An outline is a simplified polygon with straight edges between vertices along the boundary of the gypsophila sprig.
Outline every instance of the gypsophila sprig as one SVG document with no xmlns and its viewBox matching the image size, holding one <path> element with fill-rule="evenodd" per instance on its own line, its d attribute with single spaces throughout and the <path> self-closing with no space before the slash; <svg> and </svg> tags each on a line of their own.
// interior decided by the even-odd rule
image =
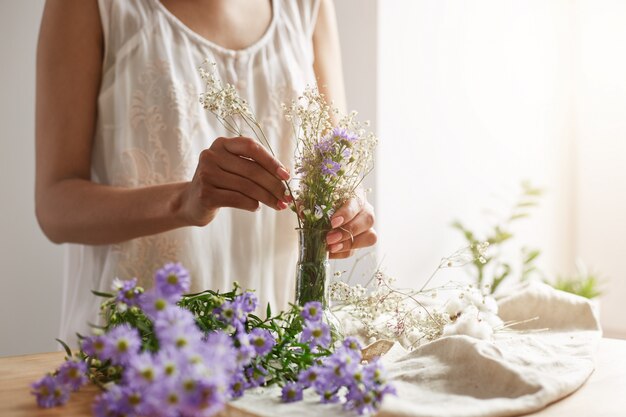
<svg viewBox="0 0 626 417">
<path fill-rule="evenodd" d="M 340 304 L 335 310 L 346 313 L 361 325 L 363 335 L 371 342 L 383 339 L 397 341 L 405 348 L 411 350 L 426 342 L 432 341 L 443 336 L 462 334 L 489 341 L 496 331 L 503 330 L 507 327 L 498 316 L 497 304 L 491 296 L 470 285 L 451 283 L 436 288 L 426 288 L 438 272 L 446 268 L 461 267 L 477 261 L 486 256 L 488 244 L 484 242 L 478 243 L 461 249 L 446 257 L 442 258 L 438 266 L 419 290 L 399 288 L 395 283 L 395 279 L 378 270 L 366 286 L 353 285 L 340 281 L 333 282 L 330 286 L 331 297 Z M 439 294 L 448 294 L 448 298 L 442 299 Z"/>
</svg>

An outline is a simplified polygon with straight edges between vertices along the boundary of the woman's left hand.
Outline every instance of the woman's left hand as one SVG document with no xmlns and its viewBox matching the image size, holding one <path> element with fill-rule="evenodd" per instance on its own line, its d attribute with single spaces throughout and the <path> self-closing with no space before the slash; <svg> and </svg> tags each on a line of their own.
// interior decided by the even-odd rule
<svg viewBox="0 0 626 417">
<path fill-rule="evenodd" d="M 375 219 L 373 206 L 367 202 L 363 192 L 361 195 L 351 198 L 332 215 L 331 222 L 332 229 L 327 235 L 326 239 L 331 259 L 343 259 L 353 255 L 355 249 L 372 246 L 377 242 L 377 236 L 373 227 Z"/>
</svg>

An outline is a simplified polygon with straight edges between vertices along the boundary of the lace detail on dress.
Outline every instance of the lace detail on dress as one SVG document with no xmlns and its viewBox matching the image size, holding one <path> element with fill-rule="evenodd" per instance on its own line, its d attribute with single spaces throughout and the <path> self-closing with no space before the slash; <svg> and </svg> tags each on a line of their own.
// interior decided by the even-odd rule
<svg viewBox="0 0 626 417">
<path fill-rule="evenodd" d="M 113 177 L 112 183 L 119 186 L 132 187 L 145 186 L 187 180 L 193 172 L 192 138 L 198 135 L 199 106 L 195 89 L 193 84 L 173 80 L 169 62 L 162 60 L 156 60 L 149 65 L 138 75 L 137 87 L 131 95 L 130 117 L 131 135 L 143 139 L 133 141 L 136 146 L 122 150 L 120 161 L 120 168 Z"/>
<path fill-rule="evenodd" d="M 120 186 L 131 187 L 146 186 L 187 180 L 192 176 L 197 158 L 193 154 L 192 140 L 200 135 L 199 119 L 200 115 L 196 89 L 193 84 L 175 81 L 171 74 L 170 64 L 162 59 L 149 64 L 139 75 L 136 84 L 137 88 L 132 92 L 130 111 L 130 124 L 134 137 L 142 139 L 133 141 L 134 146 L 123 151 L 120 160 L 121 167 L 114 179 L 113 183 Z M 151 274 L 165 262 L 180 260 L 180 241 L 174 237 L 176 232 L 151 236 L 113 245 L 112 250 L 119 258 L 117 272 L 120 277 L 137 277 L 143 285 L 151 285 Z"/>
</svg>

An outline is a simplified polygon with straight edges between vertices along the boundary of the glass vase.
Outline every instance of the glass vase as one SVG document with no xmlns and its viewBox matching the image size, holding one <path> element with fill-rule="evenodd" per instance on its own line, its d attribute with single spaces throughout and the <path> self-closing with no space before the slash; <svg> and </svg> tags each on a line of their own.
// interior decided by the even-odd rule
<svg viewBox="0 0 626 417">
<path fill-rule="evenodd" d="M 303 228 L 297 229 L 299 234 L 299 255 L 296 272 L 296 294 L 295 298 L 296 304 L 302 306 L 308 302 L 313 301 L 317 301 L 322 304 L 324 321 L 330 325 L 334 339 L 341 335 L 341 327 L 339 322 L 335 315 L 331 312 L 331 303 L 328 286 L 331 277 L 328 250 L 326 242 L 326 236 L 329 230 L 321 229 L 312 229 Z"/>
</svg>

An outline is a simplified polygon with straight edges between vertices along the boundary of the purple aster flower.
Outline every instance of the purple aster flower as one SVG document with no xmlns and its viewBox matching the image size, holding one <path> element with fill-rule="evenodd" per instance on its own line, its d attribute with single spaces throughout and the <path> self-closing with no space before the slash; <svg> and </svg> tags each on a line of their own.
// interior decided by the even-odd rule
<svg viewBox="0 0 626 417">
<path fill-rule="evenodd" d="M 317 386 L 315 390 L 320 397 L 320 401 L 323 403 L 335 403 L 339 402 L 340 398 L 338 394 L 338 388 L 329 388 L 321 386 Z"/>
<path fill-rule="evenodd" d="M 333 138 L 325 137 L 315 145 L 315 148 L 322 154 L 328 153 L 332 151 L 335 145 L 332 139 Z"/>
<path fill-rule="evenodd" d="M 125 365 L 136 355 L 141 347 L 141 341 L 137 329 L 131 328 L 128 324 L 123 324 L 113 328 L 104 336 L 108 341 L 102 355 L 102 359 L 109 359 L 115 364 Z"/>
<path fill-rule="evenodd" d="M 239 300 L 235 300 L 231 301 L 226 301 L 219 307 L 214 310 L 214 314 L 216 314 L 220 320 L 227 324 L 237 327 L 237 325 L 242 323 L 245 320 L 246 316 L 243 309 L 243 303 Z"/>
<path fill-rule="evenodd" d="M 202 333 L 196 327 L 188 326 L 186 327 L 180 326 L 170 328 L 166 331 L 161 331 L 158 335 L 158 339 L 161 346 L 173 346 L 178 349 L 188 349 L 195 352 L 197 346 L 202 342 Z"/>
<path fill-rule="evenodd" d="M 227 399 L 227 387 L 222 387 L 215 382 L 207 379 L 198 379 L 194 380 L 189 379 L 183 380 L 184 398 L 182 410 L 184 415 L 188 414 L 193 415 L 209 416 L 214 414 L 223 407 Z"/>
<path fill-rule="evenodd" d="M 150 400 L 151 393 L 143 391 L 145 387 L 136 387 L 128 385 L 122 387 L 122 395 L 120 400 L 117 401 L 120 408 L 127 411 L 126 415 L 131 416 L 149 416 L 158 413 L 160 409 L 159 405 L 153 406 L 154 402 Z"/>
<path fill-rule="evenodd" d="M 87 366 L 86 362 L 69 359 L 63 363 L 59 369 L 57 378 L 62 383 L 70 387 L 73 391 L 77 391 L 80 387 L 88 382 L 87 373 Z"/>
<path fill-rule="evenodd" d="M 161 379 L 162 368 L 157 362 L 155 357 L 150 352 L 141 352 L 134 357 L 129 363 L 124 372 L 124 382 L 130 386 L 147 386 Z"/>
<path fill-rule="evenodd" d="M 292 382 L 288 382 L 282 389 L 282 401 L 286 403 L 300 401 L 303 397 L 303 388 L 299 384 Z"/>
<path fill-rule="evenodd" d="M 123 303 L 131 307 L 139 305 L 139 300 L 143 291 L 141 288 L 137 287 L 137 277 L 130 280 L 123 281 L 116 278 L 113 283 L 113 290 L 117 291 L 115 298 L 116 301 Z"/>
<path fill-rule="evenodd" d="M 108 341 L 109 340 L 100 335 L 95 336 L 87 337 L 82 340 L 81 346 L 83 351 L 89 356 L 94 357 L 100 359 L 105 359 L 101 356 L 107 349 Z"/>
<path fill-rule="evenodd" d="M 354 380 L 354 373 L 358 371 L 361 357 L 360 352 L 355 352 L 340 346 L 332 355 L 325 358 L 324 361 L 324 367 L 329 370 L 329 378 L 332 378 L 333 382 L 338 386 L 352 383 Z"/>
<path fill-rule="evenodd" d="M 360 354 L 362 347 L 358 339 L 352 336 L 348 336 L 350 337 L 346 337 L 342 343 L 342 345 L 346 348 L 359 353 Z"/>
<path fill-rule="evenodd" d="M 153 362 L 157 370 L 161 383 L 164 379 L 171 380 L 178 378 L 185 362 L 180 352 L 173 347 L 169 346 L 165 346 L 160 348 L 153 358 Z"/>
<path fill-rule="evenodd" d="M 246 379 L 242 373 L 238 373 L 233 376 L 229 389 L 229 395 L 231 399 L 238 398 L 243 396 L 246 385 Z"/>
<path fill-rule="evenodd" d="M 324 382 L 324 372 L 323 368 L 314 365 L 303 371 L 298 375 L 298 383 L 305 388 L 307 388 Z"/>
<path fill-rule="evenodd" d="M 316 322 L 307 322 L 301 334 L 301 342 L 310 344 L 309 345 L 312 349 L 317 347 L 326 348 L 330 345 L 331 341 L 331 335 L 329 326 L 325 323 L 321 321 Z"/>
<path fill-rule="evenodd" d="M 255 354 L 255 348 L 251 345 L 249 335 L 245 333 L 239 333 L 236 337 L 235 343 L 236 349 L 236 363 L 240 366 L 244 366 L 250 363 Z"/>
<path fill-rule="evenodd" d="M 316 322 L 321 321 L 323 311 L 321 302 L 317 301 L 310 301 L 305 304 L 301 312 L 301 316 L 307 321 L 312 322 Z"/>
<path fill-rule="evenodd" d="M 181 385 L 175 380 L 166 379 L 161 381 L 153 386 L 149 393 L 149 400 L 153 409 L 159 411 L 153 415 L 155 416 L 162 417 L 181 417 L 180 408 L 182 407 L 183 393 Z"/>
<path fill-rule="evenodd" d="M 216 331 L 210 333 L 206 336 L 206 340 L 201 351 L 205 363 L 215 363 L 220 364 L 227 370 L 234 373 L 237 352 L 234 346 L 232 338 L 222 331 Z"/>
<path fill-rule="evenodd" d="M 93 412 L 96 417 L 120 417 L 127 416 L 130 410 L 124 408 L 123 397 L 124 397 L 123 388 L 119 385 L 112 385 L 106 389 L 108 390 L 97 397 L 93 404 Z"/>
<path fill-rule="evenodd" d="M 190 329 L 190 331 L 197 329 L 194 316 L 190 311 L 176 306 L 172 306 L 159 313 L 154 321 L 154 327 L 157 335 L 170 332 L 174 328 Z"/>
<path fill-rule="evenodd" d="M 249 387 L 257 387 L 264 384 L 266 381 L 266 376 L 268 375 L 268 371 L 264 367 L 260 365 L 250 366 L 246 368 L 245 373 L 249 383 Z"/>
<path fill-rule="evenodd" d="M 249 313 L 254 312 L 256 308 L 258 303 L 258 298 L 252 291 L 247 291 L 237 297 L 237 300 L 239 300 L 239 304 L 245 313 Z"/>
<path fill-rule="evenodd" d="M 146 315 L 153 321 L 157 320 L 159 315 L 163 313 L 166 309 L 170 308 L 173 303 L 153 288 L 144 293 L 140 300 L 140 304 L 141 308 Z"/>
<path fill-rule="evenodd" d="M 38 406 L 44 408 L 49 408 L 65 404 L 69 398 L 70 387 L 62 382 L 60 379 L 50 375 L 46 375 L 38 381 L 32 384 L 31 386 L 33 390 L 32 394 L 36 396 Z"/>
<path fill-rule="evenodd" d="M 176 302 L 182 294 L 189 291 L 191 278 L 188 271 L 179 263 L 167 263 L 164 267 L 158 270 L 155 275 L 156 288 L 160 294 L 172 302 Z"/>
<path fill-rule="evenodd" d="M 339 127 L 335 127 L 332 131 L 330 135 L 336 142 L 344 142 L 344 144 L 352 144 L 358 140 L 358 135 L 344 128 Z"/>
<path fill-rule="evenodd" d="M 354 384 L 348 388 L 346 396 L 346 404 L 344 405 L 345 409 L 356 410 L 359 415 L 370 414 L 375 413 L 377 404 L 375 395 L 373 391 L 362 389 Z"/>
<path fill-rule="evenodd" d="M 329 158 L 327 158 L 323 160 L 321 169 L 322 173 L 327 175 L 336 176 L 338 172 L 341 168 L 341 164 Z"/>
<path fill-rule="evenodd" d="M 381 362 L 377 357 L 374 360 L 363 366 L 364 377 L 368 384 L 373 385 L 382 385 L 386 383 L 386 374 Z"/>
<path fill-rule="evenodd" d="M 249 334 L 249 339 L 250 343 L 256 351 L 257 355 L 261 356 L 265 355 L 271 351 L 276 342 L 270 331 L 266 329 L 254 328 Z"/>
</svg>

